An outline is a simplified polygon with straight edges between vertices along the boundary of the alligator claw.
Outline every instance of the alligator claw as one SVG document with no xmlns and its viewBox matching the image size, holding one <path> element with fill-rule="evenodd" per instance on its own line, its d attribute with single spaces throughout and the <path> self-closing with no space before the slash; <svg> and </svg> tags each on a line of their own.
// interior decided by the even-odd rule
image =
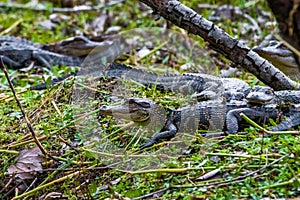
<svg viewBox="0 0 300 200">
<path fill-rule="evenodd" d="M 152 141 L 148 141 L 150 142 L 143 143 L 139 148 L 139 150 L 142 150 L 146 148 L 150 147 L 154 145 L 154 142 Z"/>
</svg>

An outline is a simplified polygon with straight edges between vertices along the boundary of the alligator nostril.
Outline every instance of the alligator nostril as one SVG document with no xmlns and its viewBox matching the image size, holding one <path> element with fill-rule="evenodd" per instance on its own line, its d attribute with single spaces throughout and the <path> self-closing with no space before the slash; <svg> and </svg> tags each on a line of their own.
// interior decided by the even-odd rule
<svg viewBox="0 0 300 200">
<path fill-rule="evenodd" d="M 111 115 L 112 113 L 112 111 L 109 106 L 105 105 L 103 105 L 102 107 L 101 105 L 99 112 L 101 113 L 99 114 L 106 115 Z"/>
<path fill-rule="evenodd" d="M 100 110 L 107 110 L 108 106 L 104 105 L 100 107 Z"/>
<path fill-rule="evenodd" d="M 100 112 L 107 112 L 109 110 L 108 107 L 109 106 L 104 105 L 100 107 Z"/>
</svg>

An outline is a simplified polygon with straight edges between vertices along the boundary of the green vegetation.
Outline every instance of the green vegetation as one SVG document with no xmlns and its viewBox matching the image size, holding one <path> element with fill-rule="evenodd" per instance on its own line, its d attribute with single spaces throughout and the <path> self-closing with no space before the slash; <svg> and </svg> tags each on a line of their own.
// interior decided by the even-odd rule
<svg viewBox="0 0 300 200">
<path fill-rule="evenodd" d="M 60 76 L 75 69 L 55 66 L 50 69 L 34 67 L 26 71 L 7 70 L 17 92 L 18 97 L 40 141 L 45 149 L 56 161 L 48 158 L 42 162 L 43 171 L 39 173 L 36 180 L 28 179 L 18 185 L 26 188 L 16 190 L 18 182 L 16 177 L 11 177 L 6 174 L 10 166 L 16 164 L 18 152 L 36 147 L 8 84 L 3 72 L 0 71 L 0 198 L 15 199 L 44 197 L 52 192 L 56 192 L 70 199 L 99 199 L 123 197 L 134 198 L 153 193 L 163 199 L 239 199 L 243 198 L 258 199 L 265 197 L 275 198 L 296 197 L 299 192 L 299 169 L 300 135 L 284 134 L 262 138 L 263 132 L 249 125 L 242 133 L 214 138 L 203 138 L 199 132 L 192 136 L 188 134 L 177 135 L 175 139 L 157 145 L 144 151 L 139 151 L 138 147 L 160 127 L 157 123 L 150 131 L 144 128 L 133 126 L 130 122 L 102 116 L 98 113 L 99 106 L 112 103 L 116 97 L 120 100 L 131 96 L 148 97 L 165 106 L 176 108 L 189 104 L 190 99 L 184 96 L 160 91 L 155 87 L 147 88 L 131 81 L 120 81 L 102 78 L 96 86 L 89 85 L 85 78 L 70 78 L 60 84 L 43 91 L 32 91 L 25 89 L 56 76 Z M 70 17 L 66 20 L 60 20 L 52 30 L 37 24 L 49 19 L 51 13 L 27 10 L 0 8 L 0 33 L 22 37 L 43 44 L 47 44 L 57 42 L 80 33 L 88 35 L 98 34 L 91 28 L 87 28 L 100 13 L 109 17 L 104 32 L 111 26 L 120 26 L 122 31 L 129 31 L 137 28 L 169 26 L 172 31 L 179 31 L 184 40 L 192 39 L 191 49 L 187 49 L 175 35 L 169 38 L 176 50 L 166 53 L 159 47 L 163 42 L 159 36 L 152 43 L 154 51 L 137 60 L 138 49 L 121 56 L 118 61 L 135 66 L 144 66 L 148 71 L 176 73 L 204 71 L 215 75 L 230 62 L 207 47 L 202 39 L 188 34 L 177 27 L 170 25 L 163 19 L 156 21 L 152 18 L 150 10 L 136 1 L 127 1 L 101 11 L 82 12 L 78 14 L 62 14 Z M 247 20 L 240 16 L 234 20 L 220 20 L 215 23 L 231 35 L 247 42 L 250 47 L 257 44 L 275 27 L 261 26 L 262 33 L 258 36 L 256 32 L 250 29 L 245 30 Z M 249 15 L 256 20 L 258 10 L 267 10 L 267 5 L 261 1 L 230 1 L 231 5 L 247 8 Z M 263 84 L 251 75 L 243 71 L 238 77 L 252 85 Z M 198 11 L 199 1 L 181 1 Z M 202 67 L 181 68 L 187 62 L 197 62 Z M 200 11 L 206 18 L 211 14 L 212 9 Z M 215 5 L 216 1 L 200 1 L 204 3 Z M 216 172 L 216 176 L 202 175 L 212 172 Z M 32 184 L 24 196 L 20 195 Z M 226 1 L 217 3 L 222 5 Z M 144 38 L 146 43 L 148 38 Z"/>
</svg>

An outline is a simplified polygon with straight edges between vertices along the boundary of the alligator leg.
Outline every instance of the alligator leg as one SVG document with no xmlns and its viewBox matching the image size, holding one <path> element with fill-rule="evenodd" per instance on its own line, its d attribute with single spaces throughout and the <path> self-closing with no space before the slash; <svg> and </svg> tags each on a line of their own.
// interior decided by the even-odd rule
<svg viewBox="0 0 300 200">
<path fill-rule="evenodd" d="M 196 98 L 198 102 L 199 101 L 212 100 L 213 100 L 217 98 L 217 96 L 216 92 L 212 91 L 205 91 L 207 90 L 200 92 L 196 92 L 190 96 L 192 97 L 190 98 Z"/>
<path fill-rule="evenodd" d="M 149 142 L 142 144 L 139 149 L 141 150 L 143 149 L 151 146 L 158 142 L 159 140 L 164 139 L 168 139 L 174 137 L 175 135 L 178 131 L 177 127 L 173 124 L 169 124 L 166 131 L 161 132 L 156 134 L 151 138 Z"/>
<path fill-rule="evenodd" d="M 46 57 L 37 51 L 34 51 L 32 55 L 34 59 L 35 59 L 40 63 L 45 66 L 49 68 L 51 68 L 51 66 L 52 66 L 48 60 L 50 59 L 48 58 L 47 60 Z"/>
<path fill-rule="evenodd" d="M 69 56 L 62 55 L 50 52 L 48 52 L 38 51 L 38 50 L 33 52 L 33 58 L 37 60 L 42 64 L 48 67 L 49 68 L 54 65 L 59 65 L 76 66 L 80 66 L 80 64 L 84 61 L 80 58 L 76 58 Z"/>
<path fill-rule="evenodd" d="M 214 100 L 220 98 L 222 98 L 224 95 L 224 87 L 222 86 L 222 82 L 215 81 L 217 82 L 207 82 L 203 87 L 206 89 L 200 92 L 196 92 L 192 95 L 190 96 L 193 98 L 197 98 L 198 101 L 210 100 Z"/>
<path fill-rule="evenodd" d="M 292 115 L 287 118 L 287 119 L 283 121 L 278 125 L 272 128 L 271 131 L 284 131 L 290 129 L 290 128 L 295 127 L 300 125 L 300 113 L 296 113 Z"/>
<path fill-rule="evenodd" d="M 19 69 L 23 67 L 24 66 L 20 63 L 13 60 L 6 56 L 2 55 L 1 56 L 1 57 L 4 63 L 10 67 L 10 68 L 15 69 Z"/>
<path fill-rule="evenodd" d="M 239 115 L 242 113 L 246 115 L 248 117 L 253 120 L 258 119 L 264 119 L 262 118 L 266 117 L 267 113 L 262 111 L 258 111 L 254 109 L 250 108 L 239 108 L 229 111 L 226 115 L 226 125 L 227 131 L 230 135 L 231 134 L 238 132 L 239 124 L 239 122 L 243 120 L 243 118 Z"/>
</svg>

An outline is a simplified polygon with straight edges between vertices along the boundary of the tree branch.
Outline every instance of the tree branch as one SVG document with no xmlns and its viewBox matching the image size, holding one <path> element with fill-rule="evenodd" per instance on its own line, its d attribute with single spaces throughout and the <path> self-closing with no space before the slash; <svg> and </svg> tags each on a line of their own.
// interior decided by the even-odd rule
<svg viewBox="0 0 300 200">
<path fill-rule="evenodd" d="M 243 68 L 252 73 L 263 82 L 276 90 L 300 89 L 298 85 L 270 63 L 266 60 L 262 58 L 248 47 L 232 37 L 217 26 L 213 22 L 209 21 L 197 13 L 195 11 L 176 0 L 139 0 L 153 9 L 154 13 L 159 15 L 191 33 L 201 36 L 206 41 L 207 41 L 212 48 L 222 54 L 235 63 L 241 65 Z"/>
</svg>

